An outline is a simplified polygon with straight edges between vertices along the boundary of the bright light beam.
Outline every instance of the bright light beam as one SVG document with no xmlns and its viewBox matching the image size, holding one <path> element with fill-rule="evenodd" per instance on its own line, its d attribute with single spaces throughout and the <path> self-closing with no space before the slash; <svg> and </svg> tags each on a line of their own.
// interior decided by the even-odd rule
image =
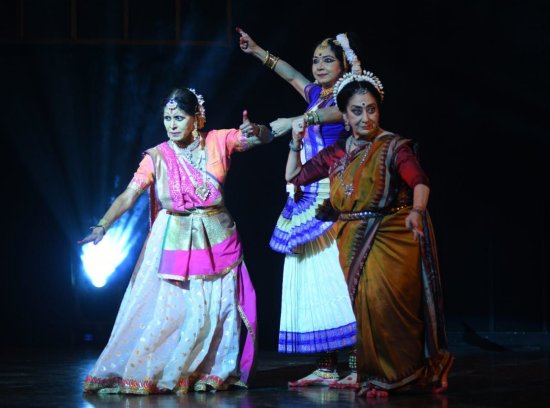
<svg viewBox="0 0 550 408">
<path fill-rule="evenodd" d="M 134 232 L 137 222 L 148 200 L 138 200 L 133 212 L 124 214 L 108 231 L 102 240 L 96 245 L 89 243 L 82 247 L 80 257 L 85 272 L 91 282 L 95 287 L 100 288 L 106 284 L 109 277 L 125 259 L 141 234 Z"/>
</svg>

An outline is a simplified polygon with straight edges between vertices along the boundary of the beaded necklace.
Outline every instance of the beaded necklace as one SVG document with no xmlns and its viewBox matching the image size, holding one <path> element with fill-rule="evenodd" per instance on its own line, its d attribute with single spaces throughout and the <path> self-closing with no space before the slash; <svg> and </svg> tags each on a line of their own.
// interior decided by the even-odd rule
<svg viewBox="0 0 550 408">
<path fill-rule="evenodd" d="M 191 143 L 184 147 L 179 147 L 175 142 L 171 141 L 170 142 L 171 146 L 178 156 L 179 156 L 183 155 L 189 162 L 193 163 L 193 152 L 198 146 L 200 142 L 200 138 L 195 138 Z"/>
</svg>

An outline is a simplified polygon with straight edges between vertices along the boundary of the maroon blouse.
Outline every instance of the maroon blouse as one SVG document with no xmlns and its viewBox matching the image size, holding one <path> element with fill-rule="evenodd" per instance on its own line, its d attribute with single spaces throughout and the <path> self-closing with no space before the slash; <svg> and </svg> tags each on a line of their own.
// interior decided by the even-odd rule
<svg viewBox="0 0 550 408">
<path fill-rule="evenodd" d="M 296 185 L 306 185 L 324 178 L 328 177 L 330 169 L 337 161 L 345 155 L 345 140 L 340 140 L 324 149 L 302 166 L 301 172 L 290 181 L 292 183 Z M 416 185 L 421 184 L 429 186 L 429 179 L 424 171 L 421 167 L 414 153 L 409 144 L 405 143 L 396 150 L 395 167 L 399 175 L 412 190 Z"/>
</svg>

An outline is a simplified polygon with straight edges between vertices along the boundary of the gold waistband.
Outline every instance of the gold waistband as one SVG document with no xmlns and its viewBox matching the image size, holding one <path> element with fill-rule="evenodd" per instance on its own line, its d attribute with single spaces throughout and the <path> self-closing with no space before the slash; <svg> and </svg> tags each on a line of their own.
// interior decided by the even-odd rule
<svg viewBox="0 0 550 408">
<path fill-rule="evenodd" d="M 222 213 L 226 211 L 225 207 L 221 206 L 212 206 L 214 207 L 198 208 L 194 208 L 181 212 L 177 212 L 170 210 L 166 210 L 167 214 L 175 216 L 187 216 L 206 217 L 216 215 Z"/>
</svg>

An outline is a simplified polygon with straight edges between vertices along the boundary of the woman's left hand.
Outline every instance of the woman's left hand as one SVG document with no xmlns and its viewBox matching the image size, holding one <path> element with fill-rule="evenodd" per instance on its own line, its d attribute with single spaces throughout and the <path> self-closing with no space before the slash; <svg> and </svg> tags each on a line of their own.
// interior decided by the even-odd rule
<svg viewBox="0 0 550 408">
<path fill-rule="evenodd" d="M 248 117 L 248 113 L 245 109 L 243 112 L 243 122 L 240 126 L 239 128 L 245 137 L 258 136 L 260 129 L 258 125 L 251 122 L 250 121 Z"/>
<path fill-rule="evenodd" d="M 415 240 L 419 240 L 417 239 L 424 236 L 423 229 L 422 216 L 419 212 L 415 211 L 411 211 L 407 217 L 406 216 L 405 222 L 406 228 L 412 231 Z"/>
</svg>

